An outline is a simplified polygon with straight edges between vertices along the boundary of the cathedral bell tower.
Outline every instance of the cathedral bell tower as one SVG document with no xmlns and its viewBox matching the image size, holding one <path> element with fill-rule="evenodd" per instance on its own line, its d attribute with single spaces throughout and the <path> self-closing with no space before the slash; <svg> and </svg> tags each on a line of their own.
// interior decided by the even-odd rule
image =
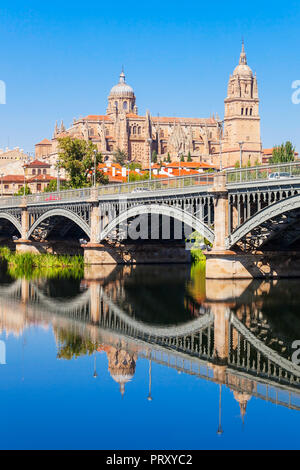
<svg viewBox="0 0 300 470">
<path fill-rule="evenodd" d="M 257 80 L 256 75 L 253 76 L 252 70 L 247 63 L 247 59 L 244 47 L 244 43 L 242 43 L 242 49 L 240 55 L 239 63 L 229 79 L 227 96 L 224 101 L 225 105 L 224 124 L 224 152 L 228 154 L 227 165 L 234 165 L 239 159 L 240 142 L 241 142 L 243 151 L 242 155 L 243 165 L 250 163 L 253 164 L 261 159 L 260 119 L 259 112 L 259 104 Z"/>
<path fill-rule="evenodd" d="M 135 96 L 134 91 L 131 86 L 126 83 L 125 76 L 123 69 L 120 75 L 119 82 L 117 85 L 113 86 L 108 97 L 108 104 L 107 113 L 108 115 L 117 114 L 123 114 L 132 113 L 137 114 L 138 112 L 136 105 L 136 100 Z"/>
</svg>

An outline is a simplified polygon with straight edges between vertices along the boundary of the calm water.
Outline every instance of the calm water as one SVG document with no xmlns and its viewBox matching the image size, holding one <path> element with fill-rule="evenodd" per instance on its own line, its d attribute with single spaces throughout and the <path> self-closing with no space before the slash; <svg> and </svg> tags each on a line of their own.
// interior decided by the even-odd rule
<svg viewBox="0 0 300 470">
<path fill-rule="evenodd" d="M 149 266 L 117 269 L 110 267 L 96 273 L 87 272 L 84 279 L 14 279 L 2 271 L 0 282 L 0 386 L 1 410 L 0 447 L 4 449 L 57 448 L 130 449 L 299 448 L 300 367 L 292 363 L 293 341 L 300 338 L 300 296 L 299 281 L 257 282 L 243 281 L 237 282 L 205 281 L 201 270 L 183 266 Z"/>
</svg>

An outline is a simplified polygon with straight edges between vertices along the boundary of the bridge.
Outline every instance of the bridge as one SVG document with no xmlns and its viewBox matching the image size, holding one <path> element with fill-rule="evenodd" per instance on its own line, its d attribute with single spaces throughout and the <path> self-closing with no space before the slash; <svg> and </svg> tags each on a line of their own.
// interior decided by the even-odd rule
<svg viewBox="0 0 300 470">
<path fill-rule="evenodd" d="M 247 277 L 299 275 L 298 260 L 294 252 L 300 237 L 300 162 L 286 164 L 245 168 L 216 173 L 145 181 L 140 182 L 63 191 L 55 193 L 43 193 L 21 197 L 0 198 L 0 237 L 16 239 L 17 251 L 41 251 L 41 246 L 51 239 L 67 240 L 70 235 L 77 240 L 85 240 L 83 247 L 86 262 L 100 264 L 126 262 L 125 258 L 116 258 L 117 244 L 130 238 L 131 244 L 136 245 L 138 236 L 144 240 L 159 241 L 179 239 L 184 241 L 191 232 L 195 231 L 202 235 L 213 247 L 212 251 L 207 253 L 207 277 Z M 136 229 L 139 224 L 145 228 L 146 237 Z M 279 250 L 286 253 L 280 257 Z"/>
<path fill-rule="evenodd" d="M 1 327 L 8 330 L 15 319 L 17 325 L 42 324 L 51 324 L 59 341 L 60 349 L 64 348 L 65 337 L 79 337 L 83 342 L 90 341 L 96 350 L 101 346 L 105 350 L 122 349 L 130 356 L 139 356 L 185 373 L 229 387 L 241 398 L 254 396 L 287 407 L 300 410 L 300 366 L 292 362 L 289 341 L 265 332 L 270 332 L 267 318 L 262 317 L 261 300 L 246 313 L 245 304 L 242 297 L 237 299 L 225 296 L 223 300 L 206 299 L 198 308 L 196 317 L 180 324 L 156 325 L 138 319 L 138 312 L 135 305 L 129 303 L 123 282 L 83 282 L 82 289 L 73 299 L 59 299 L 48 296 L 39 281 L 28 281 L 22 278 L 7 286 L 0 285 L 0 297 L 2 309 Z M 211 281 L 207 281 L 207 291 L 214 292 L 209 286 Z M 25 317 L 21 321 L 15 318 L 17 314 Z"/>
</svg>

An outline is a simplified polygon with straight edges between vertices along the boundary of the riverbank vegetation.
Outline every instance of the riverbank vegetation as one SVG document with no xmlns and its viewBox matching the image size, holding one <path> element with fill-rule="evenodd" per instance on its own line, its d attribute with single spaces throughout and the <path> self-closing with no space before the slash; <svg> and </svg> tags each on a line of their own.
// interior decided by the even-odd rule
<svg viewBox="0 0 300 470">
<path fill-rule="evenodd" d="M 6 247 L 0 247 L 0 259 L 2 262 L 7 264 L 7 270 L 9 275 L 15 278 L 25 277 L 27 279 L 31 279 L 41 277 L 72 277 L 74 278 L 83 277 L 84 267 L 84 261 L 83 256 L 79 255 L 72 256 L 70 255 L 36 254 L 32 253 L 19 253 L 13 252 Z"/>
</svg>

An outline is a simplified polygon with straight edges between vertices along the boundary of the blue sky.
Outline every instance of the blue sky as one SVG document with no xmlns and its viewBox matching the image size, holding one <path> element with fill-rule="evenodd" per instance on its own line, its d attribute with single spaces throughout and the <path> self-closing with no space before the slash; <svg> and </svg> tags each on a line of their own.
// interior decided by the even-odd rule
<svg viewBox="0 0 300 470">
<path fill-rule="evenodd" d="M 128 83 L 135 89 L 140 114 L 147 109 L 154 115 L 205 117 L 217 111 L 223 117 L 223 101 L 226 95 L 228 78 L 238 61 L 242 37 L 244 37 L 249 66 L 257 73 L 261 103 L 262 137 L 264 148 L 289 139 L 300 149 L 300 105 L 291 104 L 292 82 L 300 78 L 299 34 L 300 6 L 298 1 L 281 2 L 261 1 L 244 2 L 232 1 L 205 2 L 201 1 L 178 2 L 152 0 L 152 2 L 120 1 L 59 2 L 55 0 L 45 2 L 29 1 L 1 2 L 0 11 L 1 64 L 0 77 L 7 85 L 7 105 L 0 105 L 0 148 L 18 146 L 32 153 L 35 143 L 46 137 L 51 138 L 55 121 L 63 119 L 68 126 L 74 117 L 105 113 L 108 91 L 116 83 L 123 63 Z"/>
</svg>

